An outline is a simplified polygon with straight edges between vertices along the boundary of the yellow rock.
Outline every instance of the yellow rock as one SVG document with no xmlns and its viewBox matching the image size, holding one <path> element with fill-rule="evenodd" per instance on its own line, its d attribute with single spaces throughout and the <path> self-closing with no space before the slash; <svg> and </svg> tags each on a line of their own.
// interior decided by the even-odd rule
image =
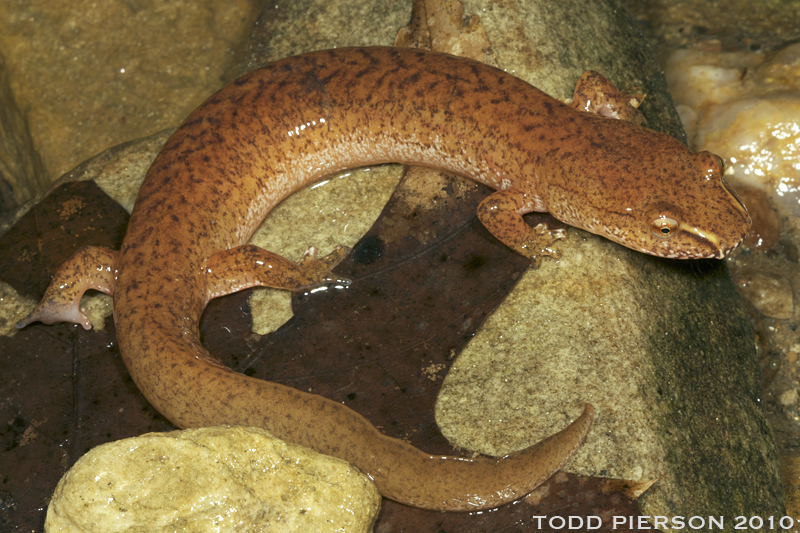
<svg viewBox="0 0 800 533">
<path fill-rule="evenodd" d="M 690 49 L 677 50 L 670 55 L 665 66 L 665 73 L 670 89 L 693 149 L 710 151 L 724 158 L 727 165 L 726 178 L 762 189 L 779 197 L 787 196 L 787 202 L 795 208 L 800 182 L 800 77 L 800 43 L 793 44 L 771 54 L 744 51 L 726 52 L 718 41 L 709 41 Z"/>
<path fill-rule="evenodd" d="M 175 531 L 208 532 L 247 531 L 370 532 L 380 507 L 380 495 L 368 478 L 343 461 L 274 438 L 267 432 L 257 428 L 215 427 L 163 433 L 151 433 L 98 446 L 79 459 L 59 482 L 48 509 L 45 532 L 113 533 L 119 531 L 142 533 Z"/>
</svg>

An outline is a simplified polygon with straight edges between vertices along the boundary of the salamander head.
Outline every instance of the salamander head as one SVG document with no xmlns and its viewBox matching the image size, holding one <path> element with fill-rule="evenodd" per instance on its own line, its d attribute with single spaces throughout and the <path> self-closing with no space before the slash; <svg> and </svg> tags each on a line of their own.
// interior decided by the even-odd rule
<svg viewBox="0 0 800 533">
<path fill-rule="evenodd" d="M 722 258 L 739 245 L 749 231 L 751 220 L 743 203 L 727 185 L 723 178 L 725 163 L 720 157 L 705 151 L 693 155 L 697 171 L 693 194 L 681 194 L 676 190 L 677 198 L 656 201 L 641 208 L 640 224 L 649 228 L 650 235 L 639 237 L 641 251 L 655 255 L 676 258 Z"/>
<path fill-rule="evenodd" d="M 637 251 L 664 257 L 685 259 L 722 258 L 738 246 L 748 232 L 751 222 L 745 206 L 723 181 L 725 166 L 721 158 L 708 152 L 694 153 L 674 138 L 626 123 L 606 119 L 601 142 L 593 142 L 590 149 L 580 150 L 577 160 L 567 171 L 570 177 L 558 181 L 544 193 L 545 201 L 552 214 L 564 222 L 603 236 Z M 571 151 L 570 157 L 574 159 L 577 151 Z"/>
</svg>

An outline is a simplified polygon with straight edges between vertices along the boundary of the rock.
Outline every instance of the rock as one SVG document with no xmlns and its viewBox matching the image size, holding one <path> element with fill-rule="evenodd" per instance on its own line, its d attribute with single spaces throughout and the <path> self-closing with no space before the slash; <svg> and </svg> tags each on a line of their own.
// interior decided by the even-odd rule
<svg viewBox="0 0 800 533">
<path fill-rule="evenodd" d="M 795 517 L 800 515 L 800 493 L 796 489 L 797 479 L 800 479 L 800 453 L 796 451 L 782 453 L 781 458 L 781 466 L 787 497 L 787 515 Z"/>
<path fill-rule="evenodd" d="M 752 226 L 743 244 L 749 248 L 757 250 L 770 250 L 778 243 L 780 236 L 780 222 L 764 191 L 761 189 L 744 185 L 737 185 L 734 190 L 747 208 L 752 220 Z"/>
<path fill-rule="evenodd" d="M 25 118 L 18 106 L 9 82 L 9 75 L 4 57 L 0 53 L 0 217 L 14 210 L 20 205 L 45 189 L 47 185 L 44 175 L 42 162 L 33 144 Z"/>
<path fill-rule="evenodd" d="M 370 532 L 380 507 L 380 496 L 368 478 L 344 462 L 274 438 L 259 428 L 213 427 L 165 433 L 151 433 L 98 446 L 79 459 L 58 484 L 48 510 L 45 529 L 48 533 L 101 531 L 111 533 L 135 530 L 141 532 L 193 531 L 200 532 L 269 531 Z"/>
<path fill-rule="evenodd" d="M 740 292 L 763 316 L 779 319 L 791 319 L 793 314 L 793 297 L 791 284 L 786 278 L 778 274 L 757 271 L 752 269 L 743 269 L 736 274 Z"/>
<path fill-rule="evenodd" d="M 698 3 L 691 0 L 633 0 L 627 4 L 651 35 L 653 40 L 663 42 L 673 49 L 683 48 L 699 40 L 720 39 L 729 48 L 740 46 L 750 46 L 754 49 L 779 43 L 796 41 L 800 36 L 800 13 L 792 2 L 754 3 L 747 0 L 719 0 L 707 3 Z"/>
<path fill-rule="evenodd" d="M 0 6 L 0 47 L 5 52 L 14 95 L 28 122 L 32 144 L 42 156 L 42 172 L 36 174 L 44 187 L 77 164 L 112 146 L 174 126 L 203 101 L 207 95 L 233 79 L 233 72 L 227 72 L 241 57 L 239 46 L 249 32 L 258 9 L 257 3 L 247 0 L 177 0 L 169 3 L 153 2 L 116 3 L 76 0 L 70 3 L 42 4 L 35 2 L 7 3 Z"/>
<path fill-rule="evenodd" d="M 676 103 L 681 107 L 691 146 L 696 150 L 708 150 L 726 159 L 726 179 L 739 189 L 741 184 L 765 190 L 771 201 L 796 216 L 798 179 L 796 146 L 800 137 L 797 124 L 800 119 L 800 60 L 800 45 L 796 44 L 768 53 L 745 50 L 732 52 L 724 51 L 721 42 L 711 41 L 686 49 L 676 50 L 667 58 L 665 69 Z M 769 203 L 750 194 L 753 207 L 768 217 Z M 770 223 L 777 227 L 777 219 Z"/>
<path fill-rule="evenodd" d="M 798 397 L 798 393 L 796 389 L 790 389 L 783 393 L 779 398 L 779 403 L 784 406 L 788 406 L 793 405 L 797 403 Z"/>
</svg>

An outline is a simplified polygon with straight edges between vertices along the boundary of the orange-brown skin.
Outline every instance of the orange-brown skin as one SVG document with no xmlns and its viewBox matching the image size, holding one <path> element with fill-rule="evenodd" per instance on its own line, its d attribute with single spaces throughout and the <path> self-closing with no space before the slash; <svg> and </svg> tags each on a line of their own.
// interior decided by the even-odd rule
<svg viewBox="0 0 800 533">
<path fill-rule="evenodd" d="M 197 324 L 209 299 L 250 286 L 263 285 L 293 289 L 336 280 L 329 271 L 347 251 L 340 248 L 321 260 L 311 254 L 297 264 L 245 243 L 265 215 L 287 195 L 338 170 L 387 162 L 423 165 L 462 174 L 499 190 L 481 205 L 479 217 L 500 240 L 534 259 L 558 234 L 541 243 L 542 228 L 535 231 L 522 222 L 521 213 L 548 210 L 558 218 L 641 251 L 669 257 L 721 257 L 740 242 L 750 222 L 743 207 L 723 186 L 717 160 L 709 154 L 695 154 L 674 139 L 629 123 L 574 110 L 502 71 L 465 59 L 419 50 L 384 48 L 358 48 L 316 52 L 276 62 L 241 78 L 217 93 L 187 118 L 155 160 L 140 191 L 116 266 L 114 315 L 122 356 L 137 386 L 160 412 L 180 427 L 234 424 L 260 426 L 277 436 L 347 460 L 372 477 L 384 496 L 415 506 L 444 510 L 488 509 L 526 494 L 559 468 L 581 443 L 593 419 L 590 405 L 575 423 L 539 444 L 501 460 L 432 457 L 403 442 L 386 437 L 361 416 L 338 403 L 277 384 L 246 377 L 216 363 L 200 343 Z M 35 312 L 21 323 L 59 320 L 57 313 Z M 53 303 L 59 298 L 54 288 L 43 301 Z M 77 255 L 95 258 L 90 248 Z"/>
</svg>

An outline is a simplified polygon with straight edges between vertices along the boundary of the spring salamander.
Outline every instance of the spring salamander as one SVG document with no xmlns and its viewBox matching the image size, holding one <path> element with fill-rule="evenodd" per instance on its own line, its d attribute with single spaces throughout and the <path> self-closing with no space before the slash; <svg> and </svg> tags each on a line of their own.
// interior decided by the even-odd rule
<svg viewBox="0 0 800 533">
<path fill-rule="evenodd" d="M 721 258 L 741 241 L 750 225 L 746 209 L 722 182 L 723 162 L 708 152 L 694 153 L 677 140 L 627 121 L 600 116 L 614 113 L 611 105 L 590 112 L 592 89 L 577 91 L 574 107 L 567 106 L 505 72 L 470 60 L 422 50 L 378 47 L 318 51 L 272 63 L 241 78 L 216 93 L 186 119 L 154 160 L 139 193 L 120 252 L 84 247 L 59 270 L 37 309 L 19 323 L 70 321 L 90 327 L 77 302 L 88 287 L 114 294 L 114 317 L 122 356 L 137 386 L 161 413 L 181 428 L 227 424 L 263 427 L 278 437 L 347 460 L 373 479 L 383 496 L 409 505 L 438 510 L 475 510 L 495 507 L 527 494 L 560 467 L 581 443 L 593 419 L 591 405 L 571 425 L 540 443 L 501 459 L 430 456 L 402 441 L 386 437 L 358 413 L 325 398 L 236 373 L 216 362 L 199 341 L 198 322 L 209 299 L 256 285 L 294 290 L 338 280 L 330 271 L 348 251 L 342 247 L 319 259 L 312 251 L 298 264 L 246 243 L 265 215 L 288 195 L 335 172 L 354 167 L 394 162 L 433 167 L 468 177 L 497 190 L 478 207 L 480 220 L 501 242 L 531 258 L 555 253 L 549 245 L 562 235 L 526 225 L 521 214 L 546 210 L 562 221 L 646 253 L 673 258 Z"/>
</svg>

